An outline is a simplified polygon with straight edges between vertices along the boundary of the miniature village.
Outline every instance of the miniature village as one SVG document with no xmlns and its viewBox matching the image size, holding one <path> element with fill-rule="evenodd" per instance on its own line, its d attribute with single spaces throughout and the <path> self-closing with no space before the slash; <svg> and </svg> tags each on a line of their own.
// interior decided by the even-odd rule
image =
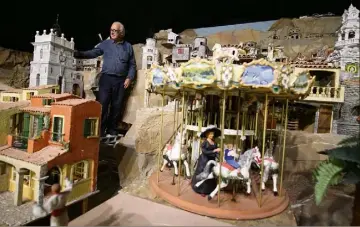
<svg viewBox="0 0 360 227">
<path fill-rule="evenodd" d="M 259 42 L 238 40 L 237 44 L 215 44 L 210 47 L 206 37 L 195 37 L 191 43 L 182 43 L 182 37 L 169 29 L 162 32 L 168 33 L 165 41 L 155 37 L 146 39 L 138 64 L 138 75 L 143 75 L 143 109 L 151 109 L 151 98 L 161 98 L 159 116 L 155 163 L 146 181 L 157 197 L 178 208 L 208 217 L 236 220 L 255 220 L 278 215 L 288 208 L 291 202 L 284 184 L 284 160 L 287 154 L 286 132 L 291 131 L 302 131 L 315 134 L 355 135 L 359 133 L 359 51 L 360 45 L 359 10 L 352 5 L 342 15 L 341 25 L 337 31 L 320 34 L 305 34 L 292 27 L 283 38 L 278 31 L 270 31 Z M 102 147 L 99 133 L 101 108 L 92 92 L 96 91 L 103 58 L 83 60 L 73 58 L 75 43 L 73 38 L 67 40 L 56 23 L 51 30 L 35 33 L 33 60 L 30 64 L 29 87 L 0 91 L 0 104 L 10 106 L 1 110 L 2 118 L 0 157 L 0 191 L 18 207 L 26 203 L 44 203 L 50 192 L 51 184 L 58 183 L 64 187 L 66 179 L 77 183 L 68 200 L 69 204 L 86 199 L 99 192 L 97 186 L 99 157 Z M 334 45 L 323 45 L 307 54 L 291 53 L 283 43 L 289 46 L 292 40 L 306 40 L 310 42 L 315 38 L 334 40 Z M 212 131 L 217 145 L 208 151 L 220 148 L 217 156 L 211 159 L 213 170 L 196 170 L 206 152 L 203 148 L 204 139 L 209 137 Z M 166 108 L 172 108 L 173 119 L 171 133 L 165 133 L 164 113 Z M 29 206 L 23 222 L 12 223 L 22 225 L 34 219 Z M 121 139 L 111 144 L 115 146 L 122 143 Z M 206 187 L 213 189 L 209 192 L 203 193 Z M 217 184 L 210 187 L 210 181 Z"/>
</svg>

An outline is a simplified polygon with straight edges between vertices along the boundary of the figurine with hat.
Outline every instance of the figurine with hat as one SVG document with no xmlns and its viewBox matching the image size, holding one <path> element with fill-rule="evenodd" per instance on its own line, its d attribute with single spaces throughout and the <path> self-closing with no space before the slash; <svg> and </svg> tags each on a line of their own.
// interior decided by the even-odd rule
<svg viewBox="0 0 360 227">
<path fill-rule="evenodd" d="M 193 190 L 198 193 L 205 196 L 209 194 L 216 188 L 217 184 L 217 179 L 210 179 L 206 181 L 198 187 L 195 187 L 195 184 L 199 181 L 196 176 L 203 172 L 206 165 L 208 161 L 216 159 L 220 151 L 220 149 L 214 139 L 221 136 L 221 132 L 215 125 L 211 125 L 207 127 L 205 131 L 200 134 L 200 138 L 204 139 L 201 145 L 201 154 L 197 160 L 197 164 L 191 183 Z"/>
</svg>

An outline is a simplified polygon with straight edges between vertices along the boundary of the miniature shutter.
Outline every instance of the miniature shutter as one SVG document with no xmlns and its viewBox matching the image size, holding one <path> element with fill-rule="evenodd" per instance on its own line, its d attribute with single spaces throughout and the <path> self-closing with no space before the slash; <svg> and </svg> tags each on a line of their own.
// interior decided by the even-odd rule
<svg viewBox="0 0 360 227">
<path fill-rule="evenodd" d="M 41 136 L 42 130 L 43 132 L 43 121 L 44 123 L 43 119 L 44 117 L 43 115 L 39 115 L 37 116 L 38 120 L 38 129 L 37 131 L 38 135 L 36 136 Z"/>
<path fill-rule="evenodd" d="M 63 122 L 63 119 L 60 117 L 54 117 L 53 128 L 53 141 L 61 141 L 62 139 Z"/>
<path fill-rule="evenodd" d="M 42 99 L 42 104 L 45 105 L 46 105 L 46 99 Z"/>
<path fill-rule="evenodd" d="M 87 137 L 91 135 L 91 120 L 89 119 L 85 119 L 84 122 L 84 137 Z"/>
<path fill-rule="evenodd" d="M 29 113 L 24 113 L 24 118 L 23 125 L 22 136 L 27 138 L 29 135 L 29 131 L 30 117 Z"/>
</svg>

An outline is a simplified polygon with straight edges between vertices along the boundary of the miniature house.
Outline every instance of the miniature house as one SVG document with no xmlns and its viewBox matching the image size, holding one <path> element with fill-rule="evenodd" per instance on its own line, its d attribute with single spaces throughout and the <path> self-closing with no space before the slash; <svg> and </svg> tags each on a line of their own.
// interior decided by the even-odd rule
<svg viewBox="0 0 360 227">
<path fill-rule="evenodd" d="M 147 40 L 146 38 L 146 42 L 145 46 L 142 47 L 142 69 L 149 69 L 153 63 L 158 64 L 159 62 L 159 52 L 157 48 L 156 47 L 156 40 L 152 38 L 148 38 Z"/>
<path fill-rule="evenodd" d="M 269 43 L 267 53 L 266 51 L 267 56 L 267 60 L 273 62 L 286 62 L 287 58 L 284 53 L 284 47 L 282 46 L 275 46 L 271 43 Z"/>
<path fill-rule="evenodd" d="M 94 192 L 96 188 L 97 168 L 99 148 L 99 121 L 101 113 L 101 105 L 95 101 L 80 98 L 71 94 L 53 94 L 49 93 L 31 97 L 31 105 L 21 109 L 19 113 L 15 114 L 11 117 L 7 145 L 0 147 L 0 190 L 14 192 L 14 205 L 21 205 L 24 200 L 32 200 L 41 204 L 44 198 L 50 190 L 50 186 L 55 183 L 59 183 L 64 187 L 64 179 L 68 178 L 72 181 L 77 182 L 67 202 L 72 201 Z"/>
<path fill-rule="evenodd" d="M 58 85 L 40 85 L 40 86 L 21 89 L 13 89 L 0 92 L 0 101 L 3 102 L 16 102 L 21 101 L 30 100 L 32 96 L 48 93 L 60 93 L 60 89 Z"/>
<path fill-rule="evenodd" d="M 341 58 L 340 61 L 340 65 L 342 70 L 352 72 L 350 71 L 357 70 L 358 72 L 359 64 L 359 47 L 360 31 L 359 22 L 360 24 L 359 15 L 359 10 L 352 5 L 350 5 L 349 9 L 344 11 L 342 18 L 342 25 L 338 32 L 338 39 L 335 44 L 335 48 L 340 51 Z"/>
<path fill-rule="evenodd" d="M 34 87 L 42 85 L 50 85 L 55 84 L 59 85 L 61 93 L 67 92 L 71 93 L 74 89 L 74 87 L 78 87 L 82 88 L 83 84 L 82 80 L 73 80 L 73 74 L 75 71 L 73 53 L 75 44 L 73 38 L 69 41 L 65 38 L 63 33 L 59 38 L 52 28 L 49 33 L 47 33 L 45 29 L 42 35 L 37 30 L 35 37 L 35 42 L 31 43 L 34 46 L 33 61 L 31 61 L 30 78 L 30 82 L 29 87 Z"/>
<path fill-rule="evenodd" d="M 180 36 L 177 34 L 173 32 L 172 33 L 172 29 L 169 29 L 167 30 L 168 34 L 167 43 L 175 45 L 180 43 Z"/>
<path fill-rule="evenodd" d="M 196 58 L 194 57 L 206 58 L 207 56 L 207 39 L 204 37 L 196 37 L 194 41 L 193 49 L 192 49 L 191 53 L 191 57 Z"/>
</svg>

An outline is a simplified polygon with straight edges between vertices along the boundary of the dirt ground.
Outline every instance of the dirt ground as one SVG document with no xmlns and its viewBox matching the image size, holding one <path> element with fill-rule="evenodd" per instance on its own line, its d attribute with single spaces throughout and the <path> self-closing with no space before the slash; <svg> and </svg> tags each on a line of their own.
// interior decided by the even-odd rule
<svg viewBox="0 0 360 227">
<path fill-rule="evenodd" d="M 238 226 L 257 226 L 261 225 L 272 226 L 293 226 L 297 224 L 299 226 L 346 226 L 350 225 L 351 219 L 351 211 L 353 200 L 354 187 L 345 185 L 333 187 L 329 190 L 328 194 L 320 206 L 316 206 L 314 200 L 314 195 L 313 191 L 314 185 L 311 172 L 305 173 L 297 173 L 292 175 L 289 179 L 284 181 L 284 185 L 289 195 L 291 203 L 288 209 L 283 212 L 283 213 L 273 217 L 254 221 L 234 221 L 222 220 Z M 122 189 L 122 191 L 145 199 L 150 199 L 163 204 L 170 205 L 159 198 L 154 197 L 149 188 L 147 179 L 138 179 L 133 181 Z"/>
</svg>

